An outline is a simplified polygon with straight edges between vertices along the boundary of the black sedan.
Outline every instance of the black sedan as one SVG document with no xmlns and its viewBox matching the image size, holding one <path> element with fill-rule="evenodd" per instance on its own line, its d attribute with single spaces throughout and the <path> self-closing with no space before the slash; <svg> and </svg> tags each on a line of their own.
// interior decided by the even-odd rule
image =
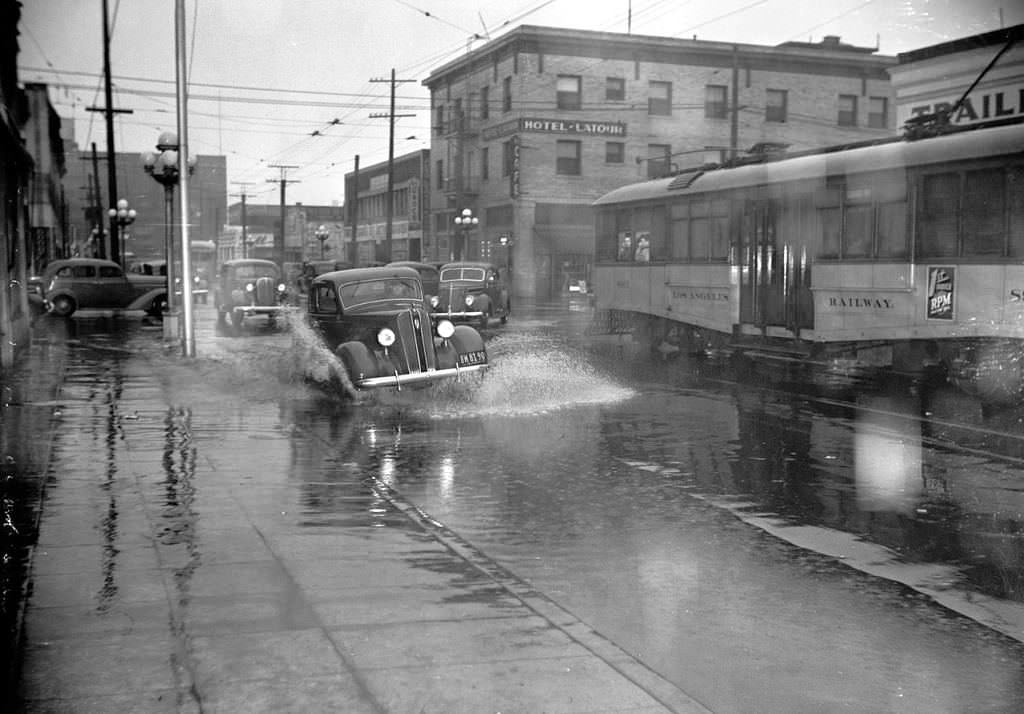
<svg viewBox="0 0 1024 714">
<path fill-rule="evenodd" d="M 488 358 L 483 339 L 477 330 L 467 325 L 454 325 L 448 320 L 432 320 L 424 295 L 420 274 L 414 268 L 403 266 L 368 267 L 326 273 L 316 278 L 311 285 L 308 313 L 310 320 L 325 343 L 340 359 L 355 387 L 365 389 L 421 384 L 460 377 L 485 370 L 488 365 Z"/>
</svg>

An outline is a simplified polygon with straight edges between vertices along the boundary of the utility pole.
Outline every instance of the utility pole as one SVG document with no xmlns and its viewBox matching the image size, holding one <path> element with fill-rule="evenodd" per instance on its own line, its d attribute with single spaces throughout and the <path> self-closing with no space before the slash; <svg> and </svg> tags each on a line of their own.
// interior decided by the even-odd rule
<svg viewBox="0 0 1024 714">
<path fill-rule="evenodd" d="M 349 211 L 352 229 L 352 243 L 350 251 L 347 258 L 353 265 L 357 265 L 358 255 L 358 245 L 357 241 L 358 233 L 359 205 L 359 185 L 360 155 L 355 155 L 351 200 L 351 204 Z"/>
<path fill-rule="evenodd" d="M 113 109 L 110 55 L 110 37 L 108 15 L 108 0 L 102 0 L 103 26 L 103 51 L 105 84 L 105 107 L 88 107 L 87 111 L 104 111 L 106 123 L 107 157 L 109 199 L 112 205 L 116 204 L 118 193 L 117 188 L 113 117 L 114 113 L 134 113 L 129 109 Z M 109 218 L 109 253 L 104 252 L 104 256 L 118 263 L 123 263 L 116 216 Z"/>
<path fill-rule="evenodd" d="M 242 258 L 248 258 L 247 221 L 246 205 L 247 195 L 246 189 L 249 184 L 245 182 L 232 182 L 233 184 L 242 186 L 242 191 L 237 194 L 231 194 L 232 197 L 241 197 L 241 213 L 240 217 L 242 226 Z"/>
<path fill-rule="evenodd" d="M 92 176 L 92 185 L 94 189 L 94 226 L 96 230 L 96 244 L 95 248 L 97 257 L 104 258 L 109 258 L 107 250 L 105 235 L 109 232 L 104 229 L 103 216 L 104 216 L 102 194 L 99 181 L 98 170 L 98 160 L 95 141 L 91 143 L 91 157 L 93 173 Z"/>
<path fill-rule="evenodd" d="M 370 82 L 390 82 L 390 110 L 388 114 L 375 113 L 370 114 L 370 118 L 380 118 L 385 117 L 389 119 L 389 144 L 387 198 L 386 203 L 386 215 L 385 262 L 390 262 L 392 258 L 393 188 L 394 137 L 395 121 L 396 117 L 414 117 L 416 114 L 407 114 L 395 115 L 395 101 L 396 83 L 401 82 L 416 82 L 411 79 L 396 80 L 394 67 L 391 71 L 390 80 L 380 79 L 370 79 Z"/>
<path fill-rule="evenodd" d="M 285 228 L 286 206 L 285 201 L 287 183 L 297 183 L 300 181 L 294 180 L 290 180 L 286 178 L 286 173 L 288 169 L 298 168 L 298 166 L 290 165 L 270 164 L 270 168 L 278 168 L 280 171 L 280 179 L 267 179 L 268 183 L 280 183 L 280 223 L 281 227 L 280 234 L 275 234 L 275 243 L 274 248 L 275 260 L 279 266 L 283 266 L 285 254 Z"/>
</svg>

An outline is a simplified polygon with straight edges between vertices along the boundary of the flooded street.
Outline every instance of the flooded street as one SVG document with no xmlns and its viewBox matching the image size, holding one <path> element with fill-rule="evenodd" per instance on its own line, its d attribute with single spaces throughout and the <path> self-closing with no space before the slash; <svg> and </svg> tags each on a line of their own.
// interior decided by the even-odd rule
<svg viewBox="0 0 1024 714">
<path fill-rule="evenodd" d="M 287 544 L 299 533 L 321 536 L 359 531 L 368 541 L 405 530 L 410 514 L 424 521 L 485 570 L 499 571 L 546 597 L 712 711 L 829 711 L 853 707 L 862 711 L 1019 711 L 1024 705 L 1024 635 L 1020 524 L 1024 502 L 1019 426 L 1013 413 L 974 418 L 951 393 L 864 392 L 855 406 L 830 396 L 790 393 L 742 380 L 714 367 L 640 361 L 627 341 L 587 340 L 588 310 L 559 303 L 521 312 L 488 334 L 492 367 L 481 381 L 366 395 L 354 404 L 325 386 L 334 368 L 301 324 L 281 333 L 250 326 L 235 336 L 216 331 L 212 312 L 200 308 L 195 361 L 167 352 L 150 329 L 132 324 L 110 331 L 89 321 L 53 326 L 51 349 L 69 350 L 69 369 L 53 458 L 66 471 L 46 487 L 52 515 L 75 488 L 94 493 L 93 522 L 77 528 L 102 530 L 106 545 L 96 552 L 97 608 L 117 608 L 127 595 L 118 573 L 133 566 L 133 521 L 145 516 L 160 524 L 155 539 L 178 608 L 173 625 L 186 631 L 206 612 L 212 568 L 231 565 L 218 576 L 273 583 L 279 576 L 245 563 L 266 545 L 273 546 L 284 572 L 303 572 Z M 323 588 L 348 587 L 321 571 L 319 581 L 298 579 L 276 597 L 274 620 L 311 621 Z M 107 433 L 77 429 L 75 417 L 110 414 Z M 150 412 L 149 392 L 168 394 L 172 406 Z M 139 489 L 124 491 L 124 475 L 133 474 Z M 239 607 L 259 608 L 258 598 L 244 597 Z M 260 537 L 242 537 L 250 523 Z"/>
</svg>

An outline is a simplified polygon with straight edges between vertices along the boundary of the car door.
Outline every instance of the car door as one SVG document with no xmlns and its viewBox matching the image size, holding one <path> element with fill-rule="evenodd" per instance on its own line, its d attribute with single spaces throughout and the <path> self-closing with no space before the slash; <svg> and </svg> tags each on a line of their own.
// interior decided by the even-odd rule
<svg viewBox="0 0 1024 714">
<path fill-rule="evenodd" d="M 132 287 L 120 266 L 112 265 L 100 265 L 98 269 L 96 281 L 97 299 L 96 305 L 106 307 L 124 307 L 131 303 L 134 297 Z"/>
</svg>

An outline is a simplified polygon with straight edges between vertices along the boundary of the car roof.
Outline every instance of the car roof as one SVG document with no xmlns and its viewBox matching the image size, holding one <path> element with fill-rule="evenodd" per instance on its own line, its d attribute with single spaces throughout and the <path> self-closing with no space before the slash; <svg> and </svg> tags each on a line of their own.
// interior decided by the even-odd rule
<svg viewBox="0 0 1024 714">
<path fill-rule="evenodd" d="M 390 266 L 354 268 L 325 273 L 317 277 L 314 282 L 327 281 L 339 283 L 395 277 L 396 278 L 408 278 L 421 279 L 419 274 L 413 267 L 392 265 Z"/>
<path fill-rule="evenodd" d="M 240 259 L 233 259 L 222 262 L 222 265 L 231 266 L 242 264 L 252 264 L 269 265 L 276 268 L 279 266 L 273 261 L 264 259 L 246 258 L 242 258 Z"/>
<path fill-rule="evenodd" d="M 57 260 L 50 263 L 47 267 L 58 267 L 71 264 L 78 265 L 90 265 L 115 266 L 120 267 L 120 265 L 112 260 L 96 258 L 77 257 L 79 258 L 69 258 Z"/>
<path fill-rule="evenodd" d="M 441 267 L 442 270 L 446 268 L 457 267 L 468 267 L 488 269 L 491 268 L 497 269 L 497 265 L 493 263 L 481 261 L 456 261 L 443 264 Z"/>
<path fill-rule="evenodd" d="M 409 267 L 416 269 L 428 268 L 434 270 L 439 269 L 439 266 L 425 262 L 413 261 L 395 261 L 387 264 L 385 267 L 398 267 L 402 266 Z"/>
</svg>

